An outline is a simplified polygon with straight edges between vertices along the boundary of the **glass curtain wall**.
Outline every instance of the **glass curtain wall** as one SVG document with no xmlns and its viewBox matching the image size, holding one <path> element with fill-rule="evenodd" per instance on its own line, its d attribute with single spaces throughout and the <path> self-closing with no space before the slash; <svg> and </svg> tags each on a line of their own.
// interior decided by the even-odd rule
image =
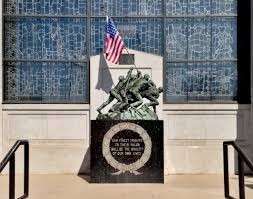
<svg viewBox="0 0 253 199">
<path fill-rule="evenodd" d="M 46 103 L 88 103 L 89 95 L 88 89 L 89 69 L 89 56 L 96 55 L 103 52 L 106 26 L 105 11 L 113 18 L 128 48 L 162 56 L 164 57 L 164 95 L 165 103 L 189 102 L 196 101 L 219 101 L 224 102 L 237 100 L 237 13 L 237 0 L 231 0 L 90 0 L 4 0 L 4 101 L 8 103 L 29 103 L 33 102 Z"/>
<path fill-rule="evenodd" d="M 64 1 L 66 0 L 5 0 L 4 3 L 4 67 L 4 103 L 83 103 L 88 102 L 88 73 L 87 36 L 87 4 L 86 0 Z"/>
<path fill-rule="evenodd" d="M 237 4 L 236 0 L 166 0 L 165 43 L 165 87 L 165 98 L 167 102 L 173 101 L 176 102 L 181 101 L 185 102 L 194 101 L 235 101 L 237 93 L 237 15 Z"/>
</svg>

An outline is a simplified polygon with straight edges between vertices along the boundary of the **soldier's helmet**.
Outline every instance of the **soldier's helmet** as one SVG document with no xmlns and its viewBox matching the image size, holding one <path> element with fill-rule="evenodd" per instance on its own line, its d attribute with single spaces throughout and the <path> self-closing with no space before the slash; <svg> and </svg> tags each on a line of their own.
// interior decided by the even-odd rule
<svg viewBox="0 0 253 199">
<path fill-rule="evenodd" d="M 145 74 L 144 77 L 145 80 L 147 80 L 151 77 L 147 74 Z"/>
<path fill-rule="evenodd" d="M 159 93 L 163 92 L 163 87 L 159 87 L 159 89 L 158 87 Z"/>
<path fill-rule="evenodd" d="M 118 80 L 119 78 L 119 82 L 120 81 L 124 80 L 124 76 L 119 76 Z"/>
</svg>

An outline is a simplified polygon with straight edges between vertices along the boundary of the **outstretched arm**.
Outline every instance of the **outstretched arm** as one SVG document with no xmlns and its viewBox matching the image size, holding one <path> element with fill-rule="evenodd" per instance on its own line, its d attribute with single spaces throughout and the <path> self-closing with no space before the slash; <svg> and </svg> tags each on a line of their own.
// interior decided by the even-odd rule
<svg viewBox="0 0 253 199">
<path fill-rule="evenodd" d="M 126 78 L 124 79 L 124 83 L 126 83 L 130 77 L 133 70 L 133 67 L 131 67 L 131 68 L 128 72 Z"/>
</svg>

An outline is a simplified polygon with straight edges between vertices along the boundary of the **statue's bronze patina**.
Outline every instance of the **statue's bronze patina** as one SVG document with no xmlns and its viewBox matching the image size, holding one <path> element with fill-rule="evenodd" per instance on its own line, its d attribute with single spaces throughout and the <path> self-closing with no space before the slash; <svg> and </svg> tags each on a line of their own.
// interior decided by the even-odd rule
<svg viewBox="0 0 253 199">
<path fill-rule="evenodd" d="M 156 106 L 159 105 L 158 99 L 161 92 L 164 92 L 162 87 L 157 88 L 154 82 L 151 80 L 149 75 L 147 74 L 142 75 L 141 71 L 137 71 L 137 74 L 132 74 L 133 68 L 131 68 L 128 72 L 126 77 L 120 76 L 118 84 L 112 89 L 111 88 L 110 94 L 108 98 L 97 110 L 99 114 L 97 119 L 131 120 L 158 120 L 158 117 L 156 113 Z M 101 110 L 111 103 L 115 98 L 117 101 L 110 109 L 107 113 L 103 114 Z M 143 102 L 143 98 L 149 99 L 149 102 L 145 104 Z M 151 109 L 148 107 L 152 107 Z"/>
</svg>

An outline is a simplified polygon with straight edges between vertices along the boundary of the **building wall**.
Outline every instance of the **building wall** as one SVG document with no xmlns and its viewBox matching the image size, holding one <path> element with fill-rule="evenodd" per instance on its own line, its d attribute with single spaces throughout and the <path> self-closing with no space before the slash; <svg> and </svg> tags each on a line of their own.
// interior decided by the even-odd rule
<svg viewBox="0 0 253 199">
<path fill-rule="evenodd" d="M 244 134 L 248 124 L 247 122 L 248 106 L 240 107 L 235 104 L 228 105 L 214 104 L 201 104 L 183 105 L 164 105 L 165 118 L 164 119 L 168 130 L 166 135 L 167 145 L 166 153 L 167 173 L 223 173 L 222 141 L 226 140 L 234 140 L 239 137 L 244 140 L 246 136 Z M 234 157 L 232 149 L 230 152 L 230 171 L 234 171 Z"/>
<path fill-rule="evenodd" d="M 30 142 L 30 167 L 32 173 L 89 173 L 89 165 L 90 155 L 89 153 L 90 119 L 95 119 L 96 109 L 93 103 L 96 97 L 98 103 L 102 103 L 105 97 L 98 98 L 98 94 L 92 95 L 95 90 L 91 89 L 91 105 L 86 104 L 82 105 L 44 104 L 5 104 L 1 105 L 2 127 L 1 158 L 5 154 L 17 139 L 28 139 Z M 240 139 L 247 148 L 251 132 L 248 130 L 252 128 L 248 118 L 251 118 L 250 109 L 250 105 L 226 104 L 164 104 L 161 102 L 160 108 L 162 113 L 160 119 L 164 119 L 165 153 L 165 175 L 187 173 L 193 174 L 206 173 L 222 173 L 223 169 L 222 148 L 222 141 Z M 157 74 L 151 77 L 157 85 L 162 84 L 158 79 L 162 73 L 162 63 Z M 22 155 L 20 151 L 17 157 L 18 167 L 18 172 L 22 172 Z M 95 85 L 94 82 L 98 77 L 94 67 L 91 73 L 91 87 Z M 231 149 L 230 154 L 230 170 L 234 171 L 234 153 Z M 91 60 L 91 69 L 93 61 L 97 64 L 100 56 L 94 56 Z M 142 59 L 143 65 L 151 62 L 145 57 Z M 144 55 L 136 51 L 131 51 L 138 59 L 138 55 Z M 155 74 L 151 66 L 149 73 Z M 123 66 L 123 74 L 127 71 Z M 156 56 L 158 60 L 163 60 L 157 56 Z M 146 54 L 146 56 L 153 56 Z"/>
<path fill-rule="evenodd" d="M 7 152 L 17 139 L 26 139 L 30 141 L 30 167 L 32 173 L 78 173 L 81 167 L 89 146 L 89 105 L 41 105 L 2 105 L 3 113 L 3 123 L 2 127 L 3 131 L 2 135 L 3 141 L 1 147 L 3 151 L 2 155 L 7 153 Z M 22 155 L 18 155 L 18 162 L 22 163 L 22 159 Z M 23 169 L 21 164 L 19 169 Z"/>
<path fill-rule="evenodd" d="M 61 104 L 39 104 L 35 105 L 15 104 L 2 104 L 2 73 L 3 69 L 2 54 L 3 50 L 2 46 L 2 20 L 0 20 L 0 79 L 0 143 L 0 158 L 1 160 L 13 144 L 18 139 L 28 139 L 30 142 L 30 168 L 32 173 L 68 173 L 89 172 L 89 137 L 90 105 L 86 104 L 82 105 L 76 104 L 65 105 Z M 186 173 L 221 173 L 223 168 L 222 155 L 222 142 L 225 140 L 232 140 L 236 139 L 240 140 L 249 151 L 253 151 L 249 141 L 253 139 L 252 128 L 252 105 L 226 104 L 194 104 L 163 104 L 162 108 L 165 127 L 165 174 Z M 17 155 L 18 171 L 22 172 L 22 157 L 21 152 Z M 230 170 L 233 171 L 234 159 L 234 153 L 230 150 Z M 251 82 L 251 89 L 253 93 L 253 85 Z M 0 3 L 0 11 L 2 14 L 2 8 Z"/>
<path fill-rule="evenodd" d="M 89 172 L 89 122 L 90 116 L 89 109 L 89 105 L 2 105 L 2 114 L 3 122 L 2 129 L 1 158 L 5 154 L 17 139 L 28 139 L 30 142 L 30 155 L 31 153 L 30 165 L 32 173 L 68 173 Z M 249 137 L 248 133 L 249 117 L 249 106 L 246 105 L 241 107 L 235 104 L 227 105 L 211 105 L 205 104 L 201 105 L 197 104 L 193 105 L 174 104 L 172 105 L 163 105 L 163 112 L 165 144 L 165 174 L 186 173 L 221 173 L 223 168 L 222 163 L 222 141 L 229 140 L 239 139 L 246 142 Z M 19 172 L 22 170 L 22 156 L 20 152 L 17 159 Z M 230 170 L 233 171 L 233 151 L 230 151 L 230 159 L 231 165 Z"/>
</svg>

